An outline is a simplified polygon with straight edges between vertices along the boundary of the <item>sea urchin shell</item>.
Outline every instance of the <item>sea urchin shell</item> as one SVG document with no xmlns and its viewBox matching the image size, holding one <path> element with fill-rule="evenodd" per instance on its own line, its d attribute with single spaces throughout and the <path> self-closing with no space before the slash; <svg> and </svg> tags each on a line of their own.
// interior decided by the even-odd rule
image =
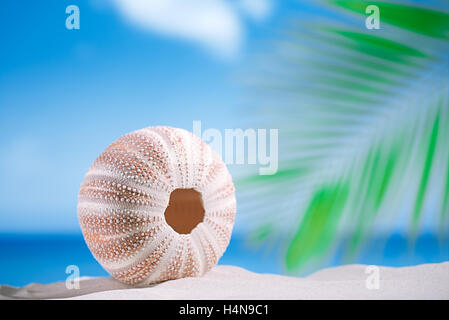
<svg viewBox="0 0 449 320">
<path fill-rule="evenodd" d="M 143 285 L 171 279 L 202 275 L 215 265 L 228 246 L 234 222 L 236 208 L 235 191 L 231 176 L 222 160 L 211 148 L 198 137 L 185 130 L 168 127 L 150 127 L 129 133 L 112 143 L 93 163 L 86 175 L 79 192 L 78 215 L 82 231 L 86 242 L 93 255 L 108 272 L 117 279 L 128 284 Z"/>
</svg>

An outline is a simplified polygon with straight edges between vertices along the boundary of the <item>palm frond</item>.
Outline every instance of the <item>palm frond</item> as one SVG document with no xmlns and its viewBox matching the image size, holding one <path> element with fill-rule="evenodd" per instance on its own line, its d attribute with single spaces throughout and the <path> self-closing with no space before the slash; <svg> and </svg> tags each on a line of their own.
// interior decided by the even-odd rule
<svg viewBox="0 0 449 320">
<path fill-rule="evenodd" d="M 381 12 L 382 30 L 364 30 L 350 22 L 333 21 L 316 23 L 305 21 L 303 17 L 290 23 L 281 40 L 274 43 L 273 49 L 247 78 L 247 82 L 257 97 L 258 109 L 263 119 L 260 125 L 280 128 L 280 169 L 274 176 L 252 176 L 240 179 L 237 184 L 248 200 L 256 193 L 258 201 L 249 201 L 244 210 L 260 218 L 251 238 L 261 241 L 273 236 L 283 238 L 286 270 L 291 272 L 302 271 L 324 263 L 333 257 L 340 234 L 350 234 L 350 241 L 345 245 L 344 261 L 352 261 L 370 233 L 378 228 L 393 230 L 400 216 L 406 216 L 411 240 L 420 231 L 423 215 L 429 216 L 442 234 L 448 234 L 449 198 L 449 57 L 449 12 L 400 3 L 372 1 L 329 0 L 322 3 L 330 10 L 341 8 L 348 12 L 348 18 L 365 19 L 365 9 L 368 4 L 379 5 Z M 289 203 L 286 207 L 273 213 L 272 203 Z"/>
</svg>

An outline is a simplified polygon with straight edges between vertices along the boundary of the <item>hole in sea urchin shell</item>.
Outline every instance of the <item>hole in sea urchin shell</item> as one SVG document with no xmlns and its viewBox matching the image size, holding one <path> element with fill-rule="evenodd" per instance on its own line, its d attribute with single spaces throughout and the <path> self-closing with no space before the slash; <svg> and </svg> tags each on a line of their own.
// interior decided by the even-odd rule
<svg viewBox="0 0 449 320">
<path fill-rule="evenodd" d="M 197 191 L 193 189 L 185 189 L 177 188 L 170 195 L 169 204 L 164 213 L 166 221 L 175 231 L 181 234 L 189 234 L 199 223 L 203 221 L 205 211 L 203 205 L 201 194 Z"/>
</svg>

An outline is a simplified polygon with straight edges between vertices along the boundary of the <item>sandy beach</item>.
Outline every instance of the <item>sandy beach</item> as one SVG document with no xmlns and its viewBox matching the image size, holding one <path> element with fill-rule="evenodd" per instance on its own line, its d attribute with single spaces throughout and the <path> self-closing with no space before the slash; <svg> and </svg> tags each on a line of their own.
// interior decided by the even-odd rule
<svg viewBox="0 0 449 320">
<path fill-rule="evenodd" d="M 143 288 L 132 288 L 111 278 L 80 278 L 79 289 L 67 289 L 64 281 L 51 284 L 39 284 L 35 283 L 19 288 L 6 285 L 0 285 L 0 299 L 182 299 L 336 299 L 449 299 L 449 262 L 439 263 L 397 268 L 387 267 L 379 267 L 378 272 L 379 277 L 378 288 L 367 283 L 371 273 L 366 271 L 368 266 L 360 265 L 350 265 L 320 270 L 306 277 L 293 277 L 269 274 L 262 274 L 254 273 L 238 267 L 230 266 L 217 266 L 204 276 L 196 278 L 185 278 L 177 280 L 168 281 Z"/>
</svg>

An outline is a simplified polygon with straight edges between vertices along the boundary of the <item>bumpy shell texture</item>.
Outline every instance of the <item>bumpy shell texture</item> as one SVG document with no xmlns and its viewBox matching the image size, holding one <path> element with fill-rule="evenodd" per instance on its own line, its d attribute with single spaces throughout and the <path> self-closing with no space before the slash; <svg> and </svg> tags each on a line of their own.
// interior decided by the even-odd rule
<svg viewBox="0 0 449 320">
<path fill-rule="evenodd" d="M 215 265 L 228 246 L 234 223 L 236 208 L 235 191 L 231 176 L 223 162 L 210 146 L 203 142 L 200 138 L 185 130 L 168 127 L 150 127 L 129 133 L 112 143 L 93 163 L 86 175 L 79 192 L 78 217 L 85 240 L 92 254 L 111 275 L 122 282 L 135 285 L 145 285 L 172 279 L 202 275 Z M 200 193 L 204 210 L 203 220 L 188 234 L 178 233 L 166 221 L 164 213 L 169 203 L 171 193 L 176 189 L 194 189 Z"/>
</svg>

